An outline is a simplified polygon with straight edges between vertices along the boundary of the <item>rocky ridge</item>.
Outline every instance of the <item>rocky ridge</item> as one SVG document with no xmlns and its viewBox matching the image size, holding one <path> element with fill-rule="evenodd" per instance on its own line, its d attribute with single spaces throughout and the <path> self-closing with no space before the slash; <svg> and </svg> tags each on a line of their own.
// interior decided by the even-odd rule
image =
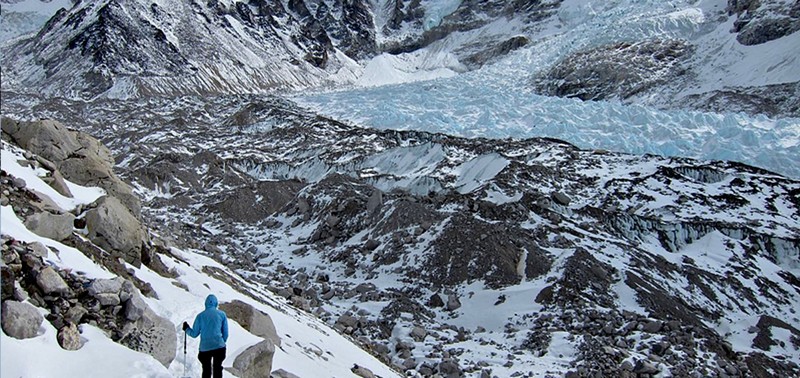
<svg viewBox="0 0 800 378">
<path fill-rule="evenodd" d="M 57 112 L 67 124 L 80 125 L 108 142 L 124 175 L 144 198 L 143 219 L 172 243 L 188 245 L 205 251 L 253 281 L 266 284 L 295 307 L 314 314 L 408 374 L 490 376 L 547 371 L 553 374 L 634 376 L 668 371 L 676 375 L 769 376 L 768 371 L 797 375 L 796 342 L 771 338 L 780 328 L 792 334 L 799 324 L 793 310 L 800 294 L 796 272 L 799 225 L 796 181 L 742 164 L 581 150 L 559 140 L 470 140 L 435 134 L 364 129 L 315 116 L 278 97 L 225 96 L 212 98 L 149 99 L 146 105 L 123 101 L 104 101 L 92 104 L 52 99 L 15 112 Z M 491 306 L 496 320 L 473 321 L 476 307 Z M 573 352 L 557 352 L 556 345 L 570 345 Z M 213 114 L 213 119 L 192 117 L 198 113 Z M 255 206 L 226 206 L 242 201 Z"/>
<path fill-rule="evenodd" d="M 62 9 L 54 15 L 35 37 L 15 44 L 4 52 L 3 66 L 8 68 L 7 84 L 24 88 L 38 87 L 45 93 L 83 98 L 99 96 L 121 97 L 192 93 L 219 93 L 264 91 L 273 88 L 291 88 L 322 85 L 338 74 L 346 78 L 354 67 L 347 54 L 357 57 L 368 55 L 375 49 L 367 11 L 360 2 L 344 5 L 340 1 L 329 8 L 322 6 L 309 9 L 305 2 L 215 2 L 203 3 L 183 1 L 168 4 L 148 3 L 132 0 L 110 0 L 80 3 L 68 10 Z M 29 52 L 33 52 L 34 61 L 27 61 Z"/>
</svg>

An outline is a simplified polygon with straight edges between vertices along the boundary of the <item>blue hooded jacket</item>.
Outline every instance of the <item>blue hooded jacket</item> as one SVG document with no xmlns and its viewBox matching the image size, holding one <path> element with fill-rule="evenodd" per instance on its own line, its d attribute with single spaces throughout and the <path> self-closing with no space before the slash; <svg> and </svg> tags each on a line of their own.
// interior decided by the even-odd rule
<svg viewBox="0 0 800 378">
<path fill-rule="evenodd" d="M 212 294 L 205 299 L 205 310 L 196 316 L 193 326 L 185 331 L 192 339 L 201 336 L 199 352 L 209 351 L 225 347 L 228 336 L 228 326 L 226 313 L 217 309 L 218 299 Z"/>
</svg>

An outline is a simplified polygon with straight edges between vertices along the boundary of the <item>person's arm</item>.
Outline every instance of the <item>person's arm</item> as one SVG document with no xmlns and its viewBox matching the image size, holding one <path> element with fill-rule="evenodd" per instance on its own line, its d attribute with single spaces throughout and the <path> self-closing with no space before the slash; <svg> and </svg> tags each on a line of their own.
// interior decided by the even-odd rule
<svg viewBox="0 0 800 378">
<path fill-rule="evenodd" d="M 224 341 L 227 342 L 227 340 L 229 335 L 228 328 L 228 324 L 227 317 L 223 312 L 222 332 L 222 336 Z"/>
<path fill-rule="evenodd" d="M 193 325 L 193 326 L 186 330 L 188 336 L 195 338 L 199 336 L 202 330 L 202 324 L 199 320 L 200 315 L 198 314 L 195 319 Z"/>
</svg>

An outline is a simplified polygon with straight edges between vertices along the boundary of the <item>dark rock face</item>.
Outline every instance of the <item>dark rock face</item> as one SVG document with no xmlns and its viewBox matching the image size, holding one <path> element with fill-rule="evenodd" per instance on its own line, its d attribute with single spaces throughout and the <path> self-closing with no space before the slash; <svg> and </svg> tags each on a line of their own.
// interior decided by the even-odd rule
<svg viewBox="0 0 800 378">
<path fill-rule="evenodd" d="M 681 74 L 681 64 L 691 55 L 692 47 L 686 42 L 678 40 L 656 40 L 633 43 L 620 43 L 577 53 L 564 59 L 555 65 L 550 70 L 534 80 L 535 89 L 545 95 L 573 98 L 578 98 L 582 100 L 627 99 L 650 88 L 663 83 L 666 78 Z"/>
<path fill-rule="evenodd" d="M 732 32 L 738 33 L 736 41 L 748 46 L 762 44 L 794 33 L 800 30 L 800 4 L 789 2 L 770 0 L 759 1 L 751 0 L 729 0 L 727 9 L 729 14 L 737 16 Z"/>
<path fill-rule="evenodd" d="M 800 117 L 800 82 L 777 84 L 760 87 L 733 88 L 688 96 L 681 101 L 681 105 L 713 112 L 743 112 L 749 114 L 764 114 L 770 117 Z"/>
<path fill-rule="evenodd" d="M 476 67 L 480 67 L 490 62 L 494 59 L 501 57 L 508 54 L 513 51 L 526 46 L 530 41 L 524 36 L 516 36 L 502 42 L 485 50 L 475 53 L 464 59 L 464 63 Z"/>
<path fill-rule="evenodd" d="M 770 350 L 772 346 L 782 344 L 784 347 L 788 344 L 793 345 L 795 348 L 800 347 L 800 330 L 779 319 L 769 316 L 761 316 L 756 326 L 758 330 L 757 336 L 753 340 L 753 347 L 766 351 Z M 789 331 L 791 335 L 790 340 L 775 340 L 773 337 L 772 328 L 779 328 Z"/>
<path fill-rule="evenodd" d="M 542 303 L 573 303 L 577 301 L 584 300 L 606 306 L 612 305 L 613 299 L 609 294 L 609 287 L 615 280 L 616 269 L 595 259 L 591 254 L 584 250 L 579 249 L 565 261 L 565 272 L 560 280 L 556 282 L 555 288 L 547 289 L 552 292 L 536 299 Z"/>
<path fill-rule="evenodd" d="M 82 56 L 89 57 L 95 66 L 92 73 L 101 79 L 100 83 L 111 83 L 109 75 L 177 75 L 189 72 L 193 69 L 187 59 L 181 54 L 176 45 L 169 41 L 162 30 L 134 14 L 128 13 L 124 7 L 125 1 L 111 1 L 96 11 L 97 20 L 68 42 L 67 49 L 77 49 Z M 85 15 L 85 13 L 76 13 L 66 18 L 65 24 L 79 25 Z M 164 12 L 169 12 L 153 4 L 150 9 L 151 15 L 157 18 Z M 105 91 L 110 86 L 99 84 L 95 94 Z M 148 54 L 131 54 L 130 51 L 148 51 Z M 52 61 L 44 64 L 55 66 L 58 62 Z"/>
<path fill-rule="evenodd" d="M 224 219 L 256 223 L 265 219 L 288 204 L 305 184 L 295 180 L 277 182 L 259 182 L 252 186 L 241 187 L 220 195 L 224 199 L 207 207 L 209 211 L 220 214 Z"/>
<path fill-rule="evenodd" d="M 390 19 L 383 31 L 384 35 L 391 36 L 392 32 L 399 29 L 404 25 L 420 31 L 418 34 L 409 35 L 403 41 L 392 41 L 383 46 L 381 50 L 392 53 L 410 52 L 429 45 L 446 37 L 456 32 L 474 30 L 503 17 L 517 16 L 528 22 L 535 22 L 552 16 L 560 5 L 561 0 L 547 1 L 524 1 L 520 0 L 508 1 L 496 0 L 486 1 L 470 0 L 462 1 L 459 5 L 451 14 L 447 15 L 437 24 L 433 25 L 427 24 L 425 9 L 420 6 L 419 0 L 396 0 L 387 4 L 390 8 Z M 477 67 L 494 57 L 503 55 L 527 43 L 524 38 L 512 38 L 505 41 L 493 41 L 489 43 L 495 46 L 473 53 L 463 61 Z"/>
<path fill-rule="evenodd" d="M 506 226 L 482 222 L 466 216 L 457 216 L 450 221 L 449 226 L 434 243 L 429 260 L 430 269 L 428 279 L 435 284 L 451 285 L 483 279 L 489 287 L 500 287 L 519 283 L 523 275 L 529 279 L 534 278 L 548 271 L 550 267 L 550 260 L 547 254 L 540 250 L 536 241 L 520 231 Z M 468 233 L 463 232 L 470 229 Z"/>
<path fill-rule="evenodd" d="M 377 50 L 375 35 L 375 28 L 372 14 L 366 2 L 357 1 L 335 0 L 330 8 L 324 1 L 317 4 L 315 16 L 332 40 L 337 41 L 337 47 L 350 57 L 357 60 L 367 58 L 373 55 Z"/>
</svg>

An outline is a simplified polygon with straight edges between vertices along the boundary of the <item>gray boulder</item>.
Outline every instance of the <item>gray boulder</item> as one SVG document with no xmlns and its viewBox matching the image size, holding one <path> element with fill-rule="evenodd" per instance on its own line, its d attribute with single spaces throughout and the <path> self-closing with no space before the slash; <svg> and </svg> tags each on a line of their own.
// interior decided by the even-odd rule
<svg viewBox="0 0 800 378">
<path fill-rule="evenodd" d="M 70 308 L 64 317 L 65 321 L 70 322 L 75 324 L 79 324 L 83 317 L 90 312 L 81 305 L 77 305 Z"/>
<path fill-rule="evenodd" d="M 439 372 L 443 377 L 448 378 L 458 378 L 462 376 L 462 371 L 458 364 L 454 361 L 449 359 L 441 362 L 438 367 Z"/>
<path fill-rule="evenodd" d="M 94 203 L 94 207 L 86 213 L 85 217 L 87 225 L 89 239 L 97 245 L 118 255 L 128 262 L 139 267 L 141 263 L 141 257 L 142 245 L 146 243 L 146 234 L 139 220 L 115 197 L 104 196 Z"/>
<path fill-rule="evenodd" d="M 271 375 L 272 378 L 301 378 L 295 374 L 292 373 L 284 370 L 285 369 L 279 369 L 277 370 L 272 372 Z"/>
<path fill-rule="evenodd" d="M 375 189 L 372 193 L 367 203 L 367 213 L 371 213 L 380 208 L 383 204 L 383 193 L 380 189 Z"/>
<path fill-rule="evenodd" d="M 57 334 L 57 340 L 59 344 L 63 349 L 72 351 L 77 350 L 81 348 L 83 344 L 80 335 L 79 329 L 74 324 L 70 323 L 60 329 Z"/>
<path fill-rule="evenodd" d="M 571 200 L 568 196 L 560 192 L 553 192 L 551 196 L 554 201 L 559 204 L 563 206 L 567 206 L 570 204 Z"/>
<path fill-rule="evenodd" d="M 151 309 L 147 308 L 141 317 L 134 323 L 132 323 L 131 331 L 119 342 L 134 350 L 148 354 L 152 356 L 166 367 L 168 367 L 175 357 L 177 348 L 177 339 L 175 336 L 175 325 L 167 319 L 154 313 Z"/>
<path fill-rule="evenodd" d="M 376 249 L 380 246 L 380 242 L 374 239 L 369 239 L 365 244 L 364 246 L 365 250 L 370 251 L 372 251 Z"/>
<path fill-rule="evenodd" d="M 410 335 L 414 340 L 418 342 L 422 342 L 426 337 L 428 335 L 427 331 L 423 328 L 418 326 L 415 326 L 412 330 L 410 334 Z"/>
<path fill-rule="evenodd" d="M 95 279 L 90 285 L 88 289 L 88 293 L 97 299 L 102 306 L 116 306 L 122 302 L 120 295 L 125 279 L 118 277 L 111 279 Z"/>
<path fill-rule="evenodd" d="M 2 131 L 10 136 L 12 140 L 22 147 L 38 155 L 59 171 L 66 179 L 81 185 L 99 186 L 106 190 L 110 195 L 118 198 L 137 219 L 141 211 L 141 202 L 133 193 L 131 187 L 113 173 L 114 160 L 111 152 L 96 139 L 88 134 L 68 129 L 58 122 L 51 120 L 46 120 L 30 122 L 19 122 L 6 118 L 2 118 Z"/>
<path fill-rule="evenodd" d="M 32 193 L 36 195 L 39 199 L 38 201 L 30 201 L 29 203 L 33 208 L 35 213 L 44 212 L 48 212 L 56 215 L 66 213 L 50 196 L 38 191 L 34 189 L 29 189 Z"/>
<path fill-rule="evenodd" d="M 376 377 L 373 372 L 365 367 L 356 364 L 351 368 L 351 372 L 352 372 L 356 375 L 363 378 L 374 378 Z"/>
<path fill-rule="evenodd" d="M 18 339 L 25 339 L 37 336 L 39 330 L 44 320 L 44 318 L 35 307 L 28 303 L 7 300 L 2 303 L 2 330 L 9 336 Z"/>
<path fill-rule="evenodd" d="M 125 310 L 125 318 L 131 321 L 136 321 L 141 318 L 144 314 L 148 307 L 144 301 L 138 293 L 131 295 L 129 299 L 126 303 Z"/>
<path fill-rule="evenodd" d="M 650 333 L 658 333 L 662 328 L 662 323 L 659 321 L 651 321 L 643 325 L 645 326 L 641 329 L 645 332 Z"/>
<path fill-rule="evenodd" d="M 272 364 L 275 351 L 275 346 L 271 340 L 266 339 L 248 348 L 243 352 L 234 360 L 233 365 L 232 372 L 240 378 L 269 378 L 272 370 Z"/>
<path fill-rule="evenodd" d="M 15 177 L 11 180 L 11 184 L 14 188 L 19 189 L 23 189 L 27 187 L 27 183 L 24 179 L 16 177 Z"/>
<path fill-rule="evenodd" d="M 457 296 L 453 294 L 449 294 L 446 306 L 446 310 L 451 311 L 453 311 L 461 307 L 461 303 Z"/>
<path fill-rule="evenodd" d="M 130 186 L 117 177 L 112 171 L 111 166 L 102 161 L 88 159 L 72 159 L 67 161 L 62 164 L 61 169 L 62 173 L 71 181 L 85 185 L 98 186 L 106 190 L 108 195 L 119 199 L 122 204 L 137 218 L 141 215 L 141 202 L 133 192 Z"/>
<path fill-rule="evenodd" d="M 35 255 L 42 258 L 46 258 L 49 254 L 49 250 L 45 245 L 40 242 L 33 242 L 28 245 L 29 250 Z"/>
<path fill-rule="evenodd" d="M 96 279 L 92 281 L 88 288 L 88 293 L 95 297 L 99 294 L 119 294 L 121 290 L 124 279 L 118 277 L 111 279 Z"/>
<path fill-rule="evenodd" d="M 128 301 L 133 295 L 138 295 L 134 284 L 129 280 L 123 280 L 123 281 L 119 295 L 120 295 L 120 301 L 124 302 Z"/>
<path fill-rule="evenodd" d="M 445 304 L 443 300 L 439 294 L 437 293 L 433 293 L 427 302 L 428 306 L 436 308 L 439 307 L 443 307 Z"/>
<path fill-rule="evenodd" d="M 374 284 L 370 283 L 360 283 L 355 289 L 356 292 L 360 294 L 376 290 L 377 288 L 378 287 Z"/>
<path fill-rule="evenodd" d="M 60 275 L 51 267 L 46 267 L 40 271 L 36 277 L 36 282 L 40 289 L 47 295 L 53 294 L 60 295 L 68 295 L 71 291 L 69 287 Z"/>
<path fill-rule="evenodd" d="M 42 178 L 45 182 L 60 194 L 66 197 L 72 198 L 73 196 L 62 174 L 58 170 L 54 170 L 49 177 Z"/>
<path fill-rule="evenodd" d="M 16 122 L 5 117 L 2 121 L 2 131 L 10 135 L 14 141 L 22 147 L 32 152 L 52 161 L 61 161 L 67 159 L 71 153 L 81 148 L 75 136 L 76 133 L 69 130 L 60 123 L 52 120 L 46 120 L 31 122 Z"/>
<path fill-rule="evenodd" d="M 101 293 L 94 296 L 99 302 L 101 306 L 115 306 L 121 304 L 120 298 L 118 294 L 110 293 Z"/>
<path fill-rule="evenodd" d="M 633 369 L 633 373 L 646 375 L 655 374 L 659 373 L 661 371 L 657 367 L 650 362 L 644 360 L 640 360 L 636 362 L 636 363 Z"/>
<path fill-rule="evenodd" d="M 219 305 L 219 309 L 225 312 L 230 320 L 235 321 L 252 334 L 272 341 L 275 346 L 280 346 L 281 342 L 273 322 L 270 316 L 258 310 L 246 303 L 238 300 L 235 300 L 229 303 L 224 303 Z"/>
<path fill-rule="evenodd" d="M 28 217 L 25 222 L 25 226 L 32 232 L 39 236 L 59 241 L 65 239 L 71 235 L 73 231 L 73 224 L 75 216 L 68 213 L 55 214 L 48 212 L 39 212 Z"/>
</svg>

